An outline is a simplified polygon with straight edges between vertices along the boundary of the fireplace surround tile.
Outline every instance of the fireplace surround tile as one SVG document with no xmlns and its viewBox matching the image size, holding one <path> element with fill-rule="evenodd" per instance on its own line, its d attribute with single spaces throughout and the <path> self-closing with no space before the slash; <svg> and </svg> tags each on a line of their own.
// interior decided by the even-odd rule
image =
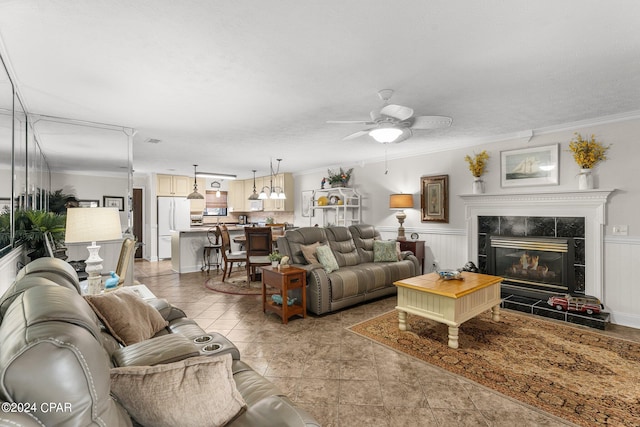
<svg viewBox="0 0 640 427">
<path fill-rule="evenodd" d="M 576 237 L 585 238 L 585 219 L 581 217 L 558 217 L 557 220 L 557 228 L 556 232 L 558 237 Z"/>
<path fill-rule="evenodd" d="M 552 217 L 526 217 L 526 235 L 529 236 L 552 237 L 556 237 L 556 218 Z"/>
<path fill-rule="evenodd" d="M 526 217 L 506 216 L 502 216 L 499 218 L 500 228 L 499 235 L 504 236 L 526 236 Z"/>
</svg>

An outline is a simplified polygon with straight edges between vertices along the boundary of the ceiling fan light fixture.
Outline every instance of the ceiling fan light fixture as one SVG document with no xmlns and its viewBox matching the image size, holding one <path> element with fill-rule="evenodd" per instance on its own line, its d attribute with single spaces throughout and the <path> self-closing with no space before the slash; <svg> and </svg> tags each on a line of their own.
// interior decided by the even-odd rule
<svg viewBox="0 0 640 427">
<path fill-rule="evenodd" d="M 395 141 L 403 132 L 402 130 L 394 127 L 387 127 L 383 128 L 377 128 L 370 131 L 369 135 L 374 138 L 377 142 L 382 143 L 389 143 Z"/>
</svg>

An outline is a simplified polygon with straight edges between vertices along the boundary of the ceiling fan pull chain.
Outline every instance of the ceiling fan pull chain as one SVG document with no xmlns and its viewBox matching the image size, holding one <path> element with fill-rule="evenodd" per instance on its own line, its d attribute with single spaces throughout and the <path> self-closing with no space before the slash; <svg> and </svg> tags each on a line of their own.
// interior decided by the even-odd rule
<svg viewBox="0 0 640 427">
<path fill-rule="evenodd" d="M 385 170 L 384 174 L 386 175 L 388 174 L 388 170 L 387 153 L 387 149 L 385 144 Z"/>
</svg>

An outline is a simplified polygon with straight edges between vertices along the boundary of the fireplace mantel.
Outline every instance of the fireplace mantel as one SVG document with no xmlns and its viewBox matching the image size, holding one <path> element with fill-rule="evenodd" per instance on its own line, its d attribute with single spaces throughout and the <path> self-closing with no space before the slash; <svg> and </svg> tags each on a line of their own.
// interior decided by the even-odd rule
<svg viewBox="0 0 640 427">
<path fill-rule="evenodd" d="M 604 227 L 606 220 L 606 206 L 609 196 L 616 190 L 612 189 L 594 189 L 596 190 L 564 191 L 539 191 L 522 193 L 516 192 L 489 194 L 468 194 L 458 196 L 465 202 L 465 216 L 467 223 L 468 251 L 468 260 L 478 260 L 478 216 L 496 216 L 585 217 L 585 256 L 586 272 L 585 293 L 602 299 L 603 293 L 603 249 Z"/>
</svg>

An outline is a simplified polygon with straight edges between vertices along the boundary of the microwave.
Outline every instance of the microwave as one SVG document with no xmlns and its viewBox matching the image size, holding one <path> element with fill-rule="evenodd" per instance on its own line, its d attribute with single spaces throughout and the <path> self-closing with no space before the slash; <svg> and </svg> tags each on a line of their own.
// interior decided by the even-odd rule
<svg viewBox="0 0 640 427">
<path fill-rule="evenodd" d="M 250 203 L 250 211 L 262 211 L 263 209 L 263 200 L 251 200 Z"/>
</svg>

